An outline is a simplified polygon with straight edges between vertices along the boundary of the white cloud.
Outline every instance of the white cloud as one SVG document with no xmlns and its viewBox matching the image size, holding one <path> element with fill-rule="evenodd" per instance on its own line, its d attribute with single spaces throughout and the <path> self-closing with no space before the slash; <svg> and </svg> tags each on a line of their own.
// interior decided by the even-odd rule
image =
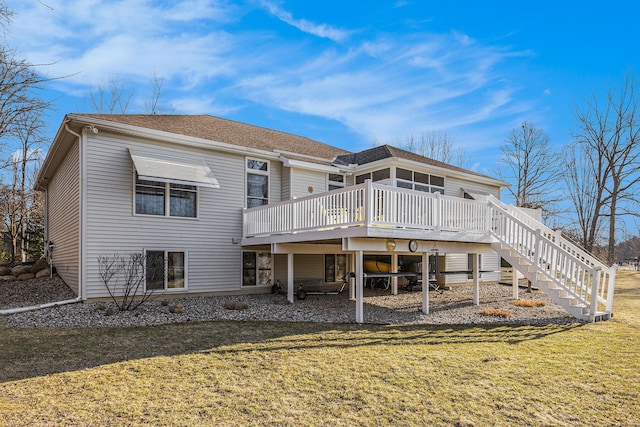
<svg viewBox="0 0 640 427">
<path fill-rule="evenodd" d="M 318 37 L 327 38 L 337 42 L 341 42 L 350 36 L 350 32 L 338 29 L 326 24 L 317 24 L 304 19 L 295 19 L 291 13 L 286 11 L 269 1 L 262 1 L 261 3 L 268 12 L 282 21 L 300 30 L 301 31 Z"/>
</svg>

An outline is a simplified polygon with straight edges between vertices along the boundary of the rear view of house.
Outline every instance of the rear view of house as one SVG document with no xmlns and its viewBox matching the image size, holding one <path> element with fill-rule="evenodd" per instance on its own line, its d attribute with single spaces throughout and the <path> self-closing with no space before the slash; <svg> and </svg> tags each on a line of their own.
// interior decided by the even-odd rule
<svg viewBox="0 0 640 427">
<path fill-rule="evenodd" d="M 399 272 L 432 271 L 442 285 L 472 280 L 476 287 L 482 280 L 499 281 L 500 258 L 505 259 L 577 317 L 593 320 L 610 315 L 615 272 L 522 211 L 499 202 L 502 181 L 386 145 L 352 153 L 311 139 L 205 115 L 103 115 L 69 114 L 61 124 L 38 177 L 38 188 L 45 193 L 46 238 L 55 270 L 82 299 L 107 297 L 108 293 L 100 278 L 98 258 L 110 254 L 142 253 L 147 259 L 164 265 L 162 277 L 146 277 L 145 287 L 176 295 L 192 294 L 266 292 L 275 279 L 287 284 L 288 298 L 293 302 L 294 284 L 301 282 L 321 286 L 341 281 L 348 270 L 356 272 L 351 294 L 356 301 L 356 321 L 362 321 L 362 289 L 368 261 L 388 264 L 393 293 L 398 291 Z M 424 292 L 423 310 L 428 312 L 428 292 Z"/>
</svg>

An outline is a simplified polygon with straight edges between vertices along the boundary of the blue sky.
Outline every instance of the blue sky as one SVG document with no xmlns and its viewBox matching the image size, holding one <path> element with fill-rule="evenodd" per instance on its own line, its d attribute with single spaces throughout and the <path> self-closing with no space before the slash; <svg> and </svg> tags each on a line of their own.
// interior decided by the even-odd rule
<svg viewBox="0 0 640 427">
<path fill-rule="evenodd" d="M 629 68 L 639 72 L 639 36 L 635 26 L 640 7 L 629 1 L 538 1 L 534 2 L 492 1 L 300 1 L 254 0 L 230 2 L 211 0 L 161 1 L 141 0 L 7 0 L 16 14 L 7 39 L 30 62 L 49 65 L 41 69 L 49 76 L 71 76 L 48 84 L 46 96 L 57 108 L 50 118 L 52 136 L 65 113 L 87 111 L 87 92 L 114 78 L 135 88 L 135 95 L 128 112 L 143 112 L 154 73 L 164 80 L 161 105 L 175 113 L 215 115 L 310 137 L 351 150 L 367 148 L 376 143 L 393 143 L 424 131 L 446 131 L 469 156 L 468 167 L 493 176 L 500 146 L 512 130 L 528 119 L 544 129 L 556 146 L 568 143 L 574 124 L 573 111 L 587 96 L 620 80 Z"/>
</svg>

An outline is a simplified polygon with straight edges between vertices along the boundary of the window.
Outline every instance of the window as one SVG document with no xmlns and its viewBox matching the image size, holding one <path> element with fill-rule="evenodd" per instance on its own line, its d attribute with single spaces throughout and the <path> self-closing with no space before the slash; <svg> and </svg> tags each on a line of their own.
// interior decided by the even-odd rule
<svg viewBox="0 0 640 427">
<path fill-rule="evenodd" d="M 169 251 L 147 250 L 146 255 L 145 282 L 147 290 L 155 290 L 186 289 L 186 257 L 185 252 L 179 251 Z"/>
<path fill-rule="evenodd" d="M 371 173 L 367 173 L 359 175 L 357 175 L 355 180 L 356 184 L 364 183 L 366 179 L 371 179 L 373 182 L 378 181 L 382 181 L 390 178 L 390 167 L 385 169 L 377 170 Z"/>
<path fill-rule="evenodd" d="M 415 189 L 413 190 L 436 193 L 437 192 L 444 193 L 444 177 L 417 172 L 401 168 L 396 168 L 396 186 L 402 188 Z"/>
<path fill-rule="evenodd" d="M 325 277 L 324 279 L 326 283 L 341 281 L 345 278 L 347 267 L 347 258 L 346 254 L 325 254 Z"/>
<path fill-rule="evenodd" d="M 329 174 L 328 179 L 329 180 L 328 187 L 329 190 L 333 190 L 343 188 L 345 187 L 345 176 L 342 174 Z"/>
<path fill-rule="evenodd" d="M 196 218 L 197 214 L 197 186 L 160 182 L 156 181 L 142 180 L 136 177 L 135 202 L 135 214 L 165 216 L 180 217 Z"/>
<path fill-rule="evenodd" d="M 247 208 L 265 205 L 269 203 L 269 162 L 255 159 L 247 159 L 246 164 L 246 184 Z"/>
<path fill-rule="evenodd" d="M 271 272 L 272 266 L 271 257 L 271 253 L 267 252 L 243 252 L 242 261 L 243 259 L 242 274 L 242 286 L 249 286 L 268 285 L 271 280 Z"/>
</svg>

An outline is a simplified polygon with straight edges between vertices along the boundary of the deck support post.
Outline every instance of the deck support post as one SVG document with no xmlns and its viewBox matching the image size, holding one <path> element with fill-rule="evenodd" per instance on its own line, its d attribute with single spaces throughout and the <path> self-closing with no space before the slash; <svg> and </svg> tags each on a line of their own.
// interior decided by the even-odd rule
<svg viewBox="0 0 640 427">
<path fill-rule="evenodd" d="M 350 282 L 349 291 L 349 299 L 353 301 L 356 299 L 356 290 L 357 284 L 354 280 Z M 355 252 L 351 254 L 350 259 L 350 267 L 349 271 L 354 272 L 356 271 L 356 258 L 357 254 Z"/>
<path fill-rule="evenodd" d="M 430 277 L 429 270 L 429 258 L 428 253 L 424 252 L 422 254 L 422 265 L 421 269 L 422 285 L 422 314 L 429 314 L 429 281 Z"/>
<path fill-rule="evenodd" d="M 363 251 L 355 251 L 356 265 L 356 306 L 356 310 L 355 319 L 356 323 L 361 324 L 363 323 L 363 290 Z"/>
<path fill-rule="evenodd" d="M 393 252 L 391 256 L 391 272 L 393 273 L 397 273 L 398 271 L 398 257 L 397 253 Z M 398 294 L 398 277 L 394 276 L 395 277 L 391 277 L 391 284 L 392 292 L 393 296 Z"/>
<path fill-rule="evenodd" d="M 294 253 L 288 253 L 287 256 L 287 298 L 290 303 L 294 302 Z"/>
<path fill-rule="evenodd" d="M 520 299 L 519 298 L 519 274 L 515 267 L 512 266 L 512 296 L 514 300 Z"/>
<path fill-rule="evenodd" d="M 480 305 L 480 288 L 479 284 L 480 280 L 479 267 L 479 254 L 475 252 L 472 256 L 472 265 L 473 287 L 473 305 Z"/>
</svg>

